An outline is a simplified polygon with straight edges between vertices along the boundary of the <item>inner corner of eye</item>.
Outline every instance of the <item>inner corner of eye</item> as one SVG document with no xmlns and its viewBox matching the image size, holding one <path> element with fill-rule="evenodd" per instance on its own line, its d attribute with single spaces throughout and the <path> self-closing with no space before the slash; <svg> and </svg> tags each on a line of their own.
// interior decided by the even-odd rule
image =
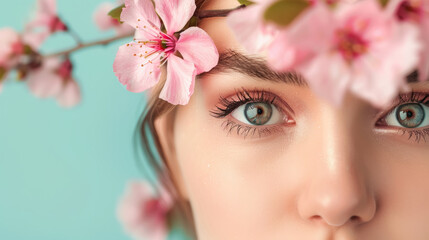
<svg viewBox="0 0 429 240">
<path fill-rule="evenodd" d="M 384 128 L 388 126 L 387 121 L 386 123 L 385 117 L 383 117 L 379 119 L 375 122 L 374 126 L 375 124 L 375 127 Z"/>
</svg>

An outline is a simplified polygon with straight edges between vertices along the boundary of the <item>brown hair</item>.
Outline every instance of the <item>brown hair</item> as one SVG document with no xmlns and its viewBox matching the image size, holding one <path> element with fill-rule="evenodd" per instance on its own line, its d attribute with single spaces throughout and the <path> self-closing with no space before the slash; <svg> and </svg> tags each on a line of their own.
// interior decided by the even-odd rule
<svg viewBox="0 0 429 240">
<path fill-rule="evenodd" d="M 169 192 L 175 201 L 175 208 L 173 212 L 173 216 L 174 220 L 179 222 L 190 235 L 195 238 L 195 227 L 190 204 L 182 197 L 178 189 L 177 181 L 175 181 L 172 170 L 167 163 L 165 151 L 163 149 L 157 132 L 155 126 L 155 121 L 162 115 L 167 114 L 168 123 L 166 127 L 172 127 L 173 125 L 174 115 L 176 107 L 158 97 L 165 82 L 165 73 L 164 76 L 157 86 L 151 92 L 146 106 L 141 116 L 137 127 L 138 131 L 136 136 L 140 143 L 147 161 L 149 164 L 149 169 L 145 168 L 143 170 L 149 173 L 155 173 L 160 185 Z M 208 0 L 195 0 L 197 8 L 194 15 L 197 15 L 204 4 Z"/>
</svg>

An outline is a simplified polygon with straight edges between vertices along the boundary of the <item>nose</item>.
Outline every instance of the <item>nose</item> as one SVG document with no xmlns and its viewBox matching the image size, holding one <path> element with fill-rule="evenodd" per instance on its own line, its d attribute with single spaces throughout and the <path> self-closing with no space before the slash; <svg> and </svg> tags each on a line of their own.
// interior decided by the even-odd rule
<svg viewBox="0 0 429 240">
<path fill-rule="evenodd" d="M 304 178 L 305 184 L 301 189 L 298 198 L 298 211 L 302 219 L 313 222 L 322 223 L 337 227 L 344 225 L 348 223 L 357 224 L 368 222 L 374 217 L 376 210 L 376 201 L 368 175 L 365 162 L 369 155 L 366 148 L 367 144 L 358 141 L 363 138 L 358 137 L 362 132 L 359 128 L 354 126 L 353 120 L 342 118 L 339 114 L 331 112 L 325 115 L 319 123 L 320 125 L 316 129 L 312 129 L 318 133 L 312 135 L 306 142 L 312 146 L 312 150 L 307 152 L 303 160 L 312 163 L 305 165 L 313 167 L 306 172 L 311 176 Z"/>
</svg>

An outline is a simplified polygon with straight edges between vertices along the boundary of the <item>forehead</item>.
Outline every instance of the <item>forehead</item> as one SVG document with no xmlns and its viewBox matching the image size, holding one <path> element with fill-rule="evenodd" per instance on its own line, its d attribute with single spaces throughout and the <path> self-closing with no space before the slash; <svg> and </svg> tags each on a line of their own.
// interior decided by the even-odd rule
<svg viewBox="0 0 429 240">
<path fill-rule="evenodd" d="M 220 9 L 233 8 L 239 6 L 239 4 L 237 0 L 207 0 L 204 5 L 204 8 L 207 9 Z"/>
<path fill-rule="evenodd" d="M 227 24 L 226 17 L 218 17 L 216 18 L 212 18 L 204 19 L 200 22 L 199 26 L 203 29 L 210 35 L 217 47 L 220 53 L 225 51 L 228 49 L 243 50 L 241 46 L 237 41 L 234 36 L 232 32 L 229 28 Z M 203 6 L 204 10 L 229 9 L 235 8 L 240 5 L 237 0 L 208 0 Z"/>
</svg>

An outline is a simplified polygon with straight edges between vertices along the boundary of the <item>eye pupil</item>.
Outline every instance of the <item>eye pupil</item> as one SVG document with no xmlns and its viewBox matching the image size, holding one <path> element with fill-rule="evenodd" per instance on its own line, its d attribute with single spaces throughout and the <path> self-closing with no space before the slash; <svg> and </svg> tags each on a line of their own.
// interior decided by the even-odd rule
<svg viewBox="0 0 429 240">
<path fill-rule="evenodd" d="M 406 104 L 399 106 L 397 110 L 396 115 L 398 121 L 403 127 L 410 128 L 416 128 L 421 125 L 425 117 L 425 113 L 424 110 L 420 104 L 414 103 L 409 103 L 411 104 Z"/>
<path fill-rule="evenodd" d="M 257 103 L 250 103 L 246 104 L 245 109 L 245 116 L 247 120 L 251 123 L 255 125 L 263 125 L 267 123 L 270 119 L 272 115 L 272 111 L 273 111 L 272 107 L 270 104 L 259 102 L 255 102 Z"/>
</svg>

